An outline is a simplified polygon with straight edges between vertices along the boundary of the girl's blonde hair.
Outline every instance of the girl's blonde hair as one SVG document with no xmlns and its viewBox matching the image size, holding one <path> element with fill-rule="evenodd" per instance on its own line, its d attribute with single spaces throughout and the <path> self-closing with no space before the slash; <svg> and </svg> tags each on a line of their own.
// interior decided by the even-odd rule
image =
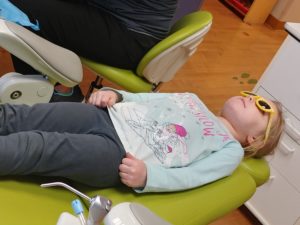
<svg viewBox="0 0 300 225">
<path fill-rule="evenodd" d="M 265 135 L 262 135 L 257 138 L 249 145 L 245 147 L 244 148 L 245 153 L 245 157 L 261 157 L 265 156 L 269 154 L 273 154 L 275 149 L 278 144 L 279 141 L 285 124 L 282 111 L 282 104 L 276 101 L 272 101 L 276 105 L 277 111 L 277 119 L 272 121 L 271 127 L 268 139 L 264 142 Z"/>
</svg>

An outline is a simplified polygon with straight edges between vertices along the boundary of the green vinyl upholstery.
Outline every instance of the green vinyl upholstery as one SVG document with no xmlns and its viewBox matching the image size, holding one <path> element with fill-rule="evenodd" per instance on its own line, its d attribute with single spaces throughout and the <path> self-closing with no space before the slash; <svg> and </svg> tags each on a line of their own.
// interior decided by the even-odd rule
<svg viewBox="0 0 300 225">
<path fill-rule="evenodd" d="M 149 92 L 154 90 L 159 83 L 171 80 L 178 70 L 196 50 L 203 38 L 203 37 L 208 31 L 212 22 L 212 15 L 206 11 L 196 11 L 198 12 L 191 13 L 183 17 L 173 25 L 169 35 L 158 43 L 146 53 L 144 57 L 141 60 L 136 70 L 126 70 L 95 62 L 84 58 L 81 59 L 84 65 L 95 72 L 101 77 L 110 81 L 131 92 Z"/>
<path fill-rule="evenodd" d="M 257 186 L 261 185 L 267 181 L 269 176 L 269 168 L 267 162 L 262 159 L 246 159 L 240 165 L 232 175 L 195 189 L 180 192 L 166 193 L 154 193 L 138 194 L 128 188 L 124 187 L 101 189 L 92 188 L 74 183 L 68 183 L 84 193 L 92 197 L 96 195 L 101 195 L 112 200 L 114 206 L 122 202 L 137 202 L 142 204 L 147 207 L 161 217 L 174 225 L 205 225 L 223 216 L 242 205 L 245 202 L 254 194 Z M 20 178 L 10 177 L 1 177 L 0 182 L 1 216 L 1 224 L 10 225 L 55 225 L 61 212 L 68 212 L 72 214 L 71 201 L 77 198 L 74 194 L 62 188 L 41 188 L 39 184 L 54 181 L 47 178 L 40 178 L 24 177 Z"/>
</svg>

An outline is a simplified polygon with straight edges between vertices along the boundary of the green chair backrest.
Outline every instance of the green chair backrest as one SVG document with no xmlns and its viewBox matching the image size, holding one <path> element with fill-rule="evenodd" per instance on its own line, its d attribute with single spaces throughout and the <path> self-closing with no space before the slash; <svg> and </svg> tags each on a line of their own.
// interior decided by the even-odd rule
<svg viewBox="0 0 300 225">
<path fill-rule="evenodd" d="M 144 69 L 152 59 L 167 49 L 173 46 L 177 43 L 190 36 L 200 30 L 204 28 L 212 23 L 212 16 L 210 12 L 204 11 L 198 11 L 187 15 L 183 17 L 172 26 L 169 36 L 164 39 L 154 46 L 142 59 L 137 68 L 137 75 L 142 76 Z"/>
</svg>

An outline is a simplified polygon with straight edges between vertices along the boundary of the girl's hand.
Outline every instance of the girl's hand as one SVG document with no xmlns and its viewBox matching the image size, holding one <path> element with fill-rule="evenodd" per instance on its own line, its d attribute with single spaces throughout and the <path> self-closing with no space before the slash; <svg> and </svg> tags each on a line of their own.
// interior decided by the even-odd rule
<svg viewBox="0 0 300 225">
<path fill-rule="evenodd" d="M 88 103 L 89 103 L 98 107 L 104 108 L 106 107 L 110 107 L 114 105 L 117 101 L 118 97 L 116 93 L 114 91 L 108 90 L 100 90 L 91 94 L 90 99 L 89 97 Z"/>
<path fill-rule="evenodd" d="M 132 155 L 129 153 L 127 153 L 125 158 L 123 158 L 122 163 L 119 167 L 120 172 L 119 173 L 122 183 L 123 183 L 128 186 L 134 188 L 141 188 L 145 187 L 147 178 L 147 171 L 145 163 L 143 161 L 136 158 Z"/>
</svg>

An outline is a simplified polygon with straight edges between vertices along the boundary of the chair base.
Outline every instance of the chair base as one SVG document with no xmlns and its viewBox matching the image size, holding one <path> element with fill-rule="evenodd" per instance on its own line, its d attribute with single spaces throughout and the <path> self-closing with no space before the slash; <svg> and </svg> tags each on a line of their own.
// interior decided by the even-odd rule
<svg viewBox="0 0 300 225">
<path fill-rule="evenodd" d="M 102 88 L 103 86 L 102 81 L 103 83 L 103 78 L 99 76 L 97 76 L 94 81 L 91 82 L 87 93 L 85 97 L 86 99 L 90 99 L 89 98 L 96 88 L 98 90 Z"/>
<path fill-rule="evenodd" d="M 2 76 L 0 79 L 0 104 L 8 103 L 13 104 L 23 104 L 32 105 L 36 103 L 44 103 L 49 102 L 53 93 L 54 87 L 44 76 L 40 75 L 27 75 L 25 76 L 18 73 L 12 72 Z"/>
<path fill-rule="evenodd" d="M 99 90 L 100 89 L 103 87 L 104 87 L 103 82 L 105 80 L 102 76 L 97 74 L 95 80 L 91 82 L 89 88 L 85 97 L 87 99 L 89 98 L 92 93 L 93 93 L 95 89 Z M 157 92 L 159 90 L 163 83 L 160 83 L 156 85 L 153 84 L 152 89 L 150 90 L 144 90 L 147 92 Z"/>
</svg>

